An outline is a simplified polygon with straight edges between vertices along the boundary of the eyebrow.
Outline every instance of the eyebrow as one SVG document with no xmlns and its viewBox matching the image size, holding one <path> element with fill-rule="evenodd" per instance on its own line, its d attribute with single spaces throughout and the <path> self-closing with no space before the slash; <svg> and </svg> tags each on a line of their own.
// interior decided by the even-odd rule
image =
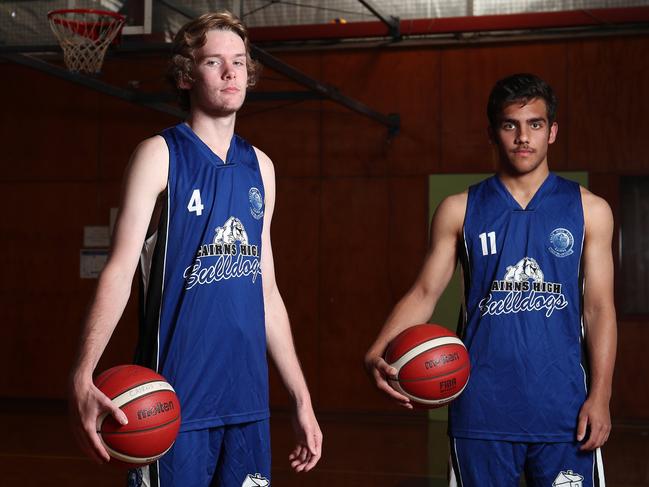
<svg viewBox="0 0 649 487">
<path fill-rule="evenodd" d="M 543 117 L 535 117 L 537 118 L 533 118 L 524 120 L 524 122 L 528 123 L 539 122 L 546 122 L 547 124 L 547 119 Z M 519 123 L 519 120 L 510 118 L 505 118 L 501 119 L 500 123 Z"/>
<path fill-rule="evenodd" d="M 226 56 L 224 54 L 216 53 L 209 53 L 211 54 L 206 54 L 202 56 L 202 58 L 217 57 L 218 57 L 222 58 Z M 231 56 L 233 58 L 246 57 L 246 53 L 238 53 Z"/>
</svg>

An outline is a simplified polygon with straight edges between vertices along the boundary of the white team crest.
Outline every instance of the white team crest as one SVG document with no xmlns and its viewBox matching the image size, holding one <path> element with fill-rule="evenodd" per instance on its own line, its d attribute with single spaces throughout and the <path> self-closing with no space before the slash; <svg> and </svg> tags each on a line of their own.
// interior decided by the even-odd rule
<svg viewBox="0 0 649 487">
<path fill-rule="evenodd" d="M 517 282 L 531 281 L 534 282 L 544 282 L 544 275 L 535 259 L 526 256 L 513 266 L 508 266 L 507 271 L 504 277 L 504 281 Z"/>
<path fill-rule="evenodd" d="M 574 473 L 570 470 L 565 471 L 561 471 L 553 482 L 552 487 L 582 487 L 583 483 L 584 477 L 576 473 Z"/>
<path fill-rule="evenodd" d="M 264 214 L 263 203 L 263 198 L 261 193 L 257 187 L 251 187 L 248 194 L 250 205 L 250 209 L 252 216 L 256 219 L 261 219 Z"/>
<path fill-rule="evenodd" d="M 248 474 L 241 487 L 270 487 L 270 481 L 258 473 L 254 474 Z"/>
<path fill-rule="evenodd" d="M 215 244 L 233 244 L 237 241 L 244 245 L 248 245 L 248 237 L 244 227 L 240 220 L 234 217 L 230 217 L 222 227 L 217 227 L 215 230 L 215 234 L 213 242 Z"/>
<path fill-rule="evenodd" d="M 550 234 L 549 238 L 550 246 L 548 249 L 552 254 L 558 257 L 566 257 L 574 253 L 573 252 L 574 238 L 570 231 L 564 228 L 555 228 Z"/>
</svg>

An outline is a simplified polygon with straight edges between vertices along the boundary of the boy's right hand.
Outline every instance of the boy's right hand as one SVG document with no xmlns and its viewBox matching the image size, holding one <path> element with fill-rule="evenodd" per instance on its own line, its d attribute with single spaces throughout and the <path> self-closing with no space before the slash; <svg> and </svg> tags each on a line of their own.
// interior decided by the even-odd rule
<svg viewBox="0 0 649 487">
<path fill-rule="evenodd" d="M 374 382 L 377 388 L 383 392 L 399 404 L 399 405 L 408 409 L 413 409 L 410 399 L 398 392 L 388 384 L 387 378 L 396 378 L 397 370 L 389 365 L 381 356 L 366 356 L 365 366 L 369 376 Z"/>
</svg>

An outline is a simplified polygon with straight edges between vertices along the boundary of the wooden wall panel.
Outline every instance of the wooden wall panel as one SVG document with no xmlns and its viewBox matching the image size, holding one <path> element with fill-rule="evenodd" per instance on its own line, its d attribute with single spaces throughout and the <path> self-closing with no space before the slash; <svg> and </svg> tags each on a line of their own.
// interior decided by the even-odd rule
<svg viewBox="0 0 649 487">
<path fill-rule="evenodd" d="M 90 180 L 97 176 L 96 158 L 97 128 L 94 122 L 98 114 L 98 94 L 91 90 L 78 87 L 72 88 L 71 83 L 51 77 L 32 69 L 8 63 L 0 63 L 0 86 L 7 95 L 3 100 L 3 108 L 0 112 L 3 145 L 1 158 L 3 171 L 0 180 L 29 181 L 71 181 Z"/>
<path fill-rule="evenodd" d="M 544 78 L 554 89 L 561 103 L 558 120 L 560 127 L 570 107 L 565 102 L 567 98 L 566 59 L 565 46 L 560 43 L 541 43 L 474 47 L 442 50 L 441 77 L 441 171 L 449 173 L 460 172 L 489 172 L 495 170 L 496 159 L 490 146 L 487 131 L 486 105 L 491 88 L 496 81 L 508 75 L 520 72 L 530 72 Z M 562 131 L 549 156 L 553 169 L 559 170 L 564 169 L 566 143 Z"/>
<path fill-rule="evenodd" d="M 389 252 L 389 274 L 392 300 L 396 303 L 410 288 L 418 275 L 424 260 L 428 247 L 429 210 L 427 205 L 422 205 L 421 201 L 428 199 L 428 176 L 410 177 L 390 178 L 389 183 L 389 226 L 388 245 L 394 249 L 399 249 L 399 252 Z"/>
<path fill-rule="evenodd" d="M 647 388 L 646 358 L 646 345 L 649 341 L 649 328 L 646 320 L 621 317 L 618 323 L 618 350 L 613 385 L 613 395 L 611 403 L 613 417 L 619 420 L 625 419 L 649 421 L 649 388 Z"/>
<path fill-rule="evenodd" d="M 321 101 L 311 101 L 296 104 L 285 107 L 286 102 L 251 103 L 238 117 L 237 124 L 237 133 L 264 152 L 271 158 L 276 168 L 277 177 L 304 177 L 311 178 L 320 176 L 320 153 L 322 149 L 320 135 Z"/>
<path fill-rule="evenodd" d="M 385 219 L 388 209 L 388 183 L 383 179 L 340 178 L 322 181 L 322 214 L 320 252 L 321 265 L 320 272 L 321 328 L 320 347 L 321 365 L 319 370 L 320 398 L 321 407 L 327 409 L 363 409 L 377 406 L 359 390 L 358 385 L 365 383 L 362 361 L 364 353 L 370 343 L 367 330 L 376 331 L 385 318 L 391 305 L 387 275 L 388 253 L 398 251 L 388 247 L 386 238 L 389 228 Z"/>
<path fill-rule="evenodd" d="M 341 51 L 326 53 L 323 59 L 323 78 L 346 95 L 356 99 L 382 114 L 397 113 L 401 116 L 402 129 L 399 136 L 388 140 L 385 126 L 331 102 L 324 106 L 323 123 L 323 174 L 333 176 L 374 176 L 386 174 L 426 174 L 437 169 L 439 141 L 437 132 L 439 96 L 437 85 L 439 57 L 435 51 L 405 50 Z"/>
<path fill-rule="evenodd" d="M 96 141 L 97 153 L 95 159 L 98 169 L 98 177 L 103 180 L 122 182 L 131 155 L 142 140 L 154 136 L 167 127 L 177 124 L 180 120 L 145 107 L 141 107 L 125 101 L 103 96 L 100 100 L 100 111 L 96 121 L 97 129 Z"/>
<path fill-rule="evenodd" d="M 571 105 L 569 158 L 579 167 L 594 171 L 605 172 L 632 173 L 640 171 L 646 174 L 649 169 L 649 157 L 644 145 L 647 131 L 647 114 L 649 110 L 649 57 L 647 53 L 648 43 L 646 37 L 634 38 L 586 40 L 570 44 L 567 50 L 571 68 L 569 76 L 569 97 Z"/>
<path fill-rule="evenodd" d="M 102 186 L 86 182 L 26 183 L 0 183 L 0 206 L 2 213 L 0 265 L 3 271 L 0 305 L 4 311 L 3 321 L 11 325 L 0 327 L 1 367 L 17 373 L 3 374 L 0 384 L 0 396 L 63 397 L 67 377 L 77 345 L 81 322 L 96 281 L 80 279 L 80 250 L 83 246 L 83 225 L 108 225 L 108 206 L 116 199 L 117 186 Z M 99 201 L 105 202 L 106 206 L 100 205 Z"/>
<path fill-rule="evenodd" d="M 322 107 L 320 101 L 304 101 L 283 100 L 271 102 L 247 102 L 242 110 L 237 116 L 237 132 L 263 151 L 273 160 L 279 172 L 277 177 L 316 177 L 320 175 L 321 132 L 321 113 Z M 305 87 L 291 81 L 267 68 L 263 68 L 258 85 L 254 88 L 255 92 L 308 91 Z M 296 69 L 318 79 L 320 78 L 320 55 L 297 53 L 282 53 L 278 56 Z"/>
<path fill-rule="evenodd" d="M 296 349 L 314 403 L 318 401 L 319 338 L 320 328 L 319 304 L 320 226 L 320 183 L 318 179 L 293 178 L 289 179 L 277 179 L 277 192 L 275 212 L 271 232 L 277 284 L 284 300 L 290 319 Z M 271 404 L 275 407 L 284 407 L 290 404 L 288 395 L 275 370 L 271 368 Z"/>
</svg>

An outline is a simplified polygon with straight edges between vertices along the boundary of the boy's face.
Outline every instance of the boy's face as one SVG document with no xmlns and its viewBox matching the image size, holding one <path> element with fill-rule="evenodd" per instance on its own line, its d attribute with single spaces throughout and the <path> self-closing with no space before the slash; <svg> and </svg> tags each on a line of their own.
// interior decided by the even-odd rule
<svg viewBox="0 0 649 487">
<path fill-rule="evenodd" d="M 244 42 L 236 33 L 226 30 L 213 30 L 206 33 L 206 43 L 194 53 L 195 63 L 193 74 L 194 82 L 182 81 L 178 86 L 183 89 L 190 89 L 191 107 L 196 107 L 204 111 L 220 115 L 225 115 L 237 112 L 244 102 L 248 82 L 246 50 Z"/>
<path fill-rule="evenodd" d="M 499 160 L 501 169 L 517 175 L 528 174 L 547 162 L 548 145 L 555 141 L 558 128 L 557 122 L 549 124 L 545 100 L 539 98 L 535 98 L 526 102 L 518 101 L 505 105 L 502 110 L 498 125 L 490 128 L 490 135 L 493 142 L 497 145 L 499 152 Z"/>
</svg>

